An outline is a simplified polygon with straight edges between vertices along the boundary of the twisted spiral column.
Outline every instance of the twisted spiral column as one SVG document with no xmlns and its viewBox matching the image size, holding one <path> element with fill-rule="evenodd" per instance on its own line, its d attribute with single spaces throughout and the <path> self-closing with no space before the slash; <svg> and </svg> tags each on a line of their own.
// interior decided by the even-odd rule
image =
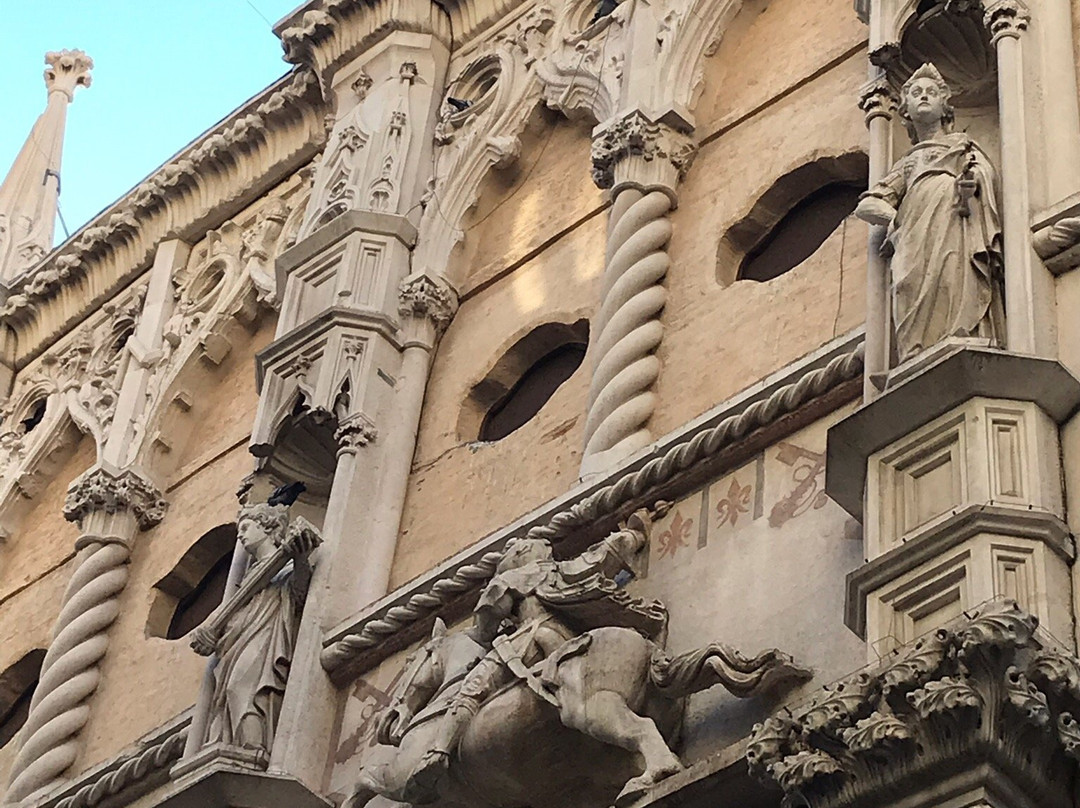
<svg viewBox="0 0 1080 808">
<path fill-rule="evenodd" d="M 120 472 L 98 466 L 76 481 L 69 490 L 64 517 L 79 523 L 81 531 L 74 571 L 66 589 L 22 735 L 22 744 L 14 762 L 3 804 L 14 805 L 29 800 L 60 784 L 79 753 L 79 736 L 89 717 L 90 699 L 100 682 L 100 664 L 109 646 L 109 630 L 120 612 L 119 598 L 127 583 L 131 543 L 139 528 L 145 529 L 161 520 L 165 505 L 156 491 L 143 477 L 131 470 Z"/>
<path fill-rule="evenodd" d="M 647 425 L 656 405 L 653 387 L 659 375 L 661 363 L 654 353 L 664 336 L 659 316 L 666 302 L 666 292 L 662 284 L 670 263 L 665 249 L 672 233 L 668 216 L 672 200 L 662 191 L 643 192 L 635 188 L 624 188 L 612 204 L 602 304 L 594 320 L 595 359 L 585 431 L 585 460 L 582 471 L 604 465 L 603 456 L 625 457 L 652 441 Z"/>
<path fill-rule="evenodd" d="M 647 425 L 656 407 L 654 388 L 662 365 L 655 353 L 664 336 L 660 316 L 667 299 L 663 283 L 670 264 L 666 249 L 672 233 L 669 215 L 676 202 L 675 187 L 689 166 L 694 152 L 690 140 L 665 123 L 659 123 L 640 111 L 633 111 L 606 127 L 593 144 L 593 176 L 599 187 L 612 189 L 612 206 L 609 222 L 602 300 L 592 323 L 594 367 L 590 390 L 581 473 L 583 477 L 606 471 L 653 440 Z"/>
</svg>

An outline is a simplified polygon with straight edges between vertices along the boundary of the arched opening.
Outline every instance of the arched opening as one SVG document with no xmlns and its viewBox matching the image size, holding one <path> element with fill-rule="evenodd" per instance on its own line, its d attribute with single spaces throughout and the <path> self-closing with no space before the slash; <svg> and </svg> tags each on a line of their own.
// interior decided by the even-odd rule
<svg viewBox="0 0 1080 808">
<path fill-rule="evenodd" d="M 729 228 L 720 240 L 717 262 L 717 280 L 724 287 L 738 280 L 770 281 L 795 268 L 816 252 L 854 210 L 860 193 L 866 189 L 868 180 L 868 159 L 865 153 L 854 152 L 838 156 L 821 158 L 798 167 L 776 180 L 758 199 L 747 214 Z"/>
<path fill-rule="evenodd" d="M 748 253 L 740 266 L 738 278 L 763 282 L 771 280 L 796 267 L 813 254 L 856 207 L 864 186 L 848 183 L 833 183 L 815 191 L 798 202 L 767 234 L 760 244 Z"/>
<path fill-rule="evenodd" d="M 151 606 L 147 630 L 148 635 L 172 640 L 182 638 L 206 619 L 221 602 L 236 541 L 236 524 L 227 524 L 216 527 L 198 539 L 168 574 L 155 584 L 156 595 Z"/>
<path fill-rule="evenodd" d="M 45 656 L 45 649 L 34 649 L 25 655 L 0 675 L 0 748 L 6 746 L 17 734 L 24 724 L 29 712 L 30 703 L 38 682 L 41 666 Z"/>
<path fill-rule="evenodd" d="M 583 319 L 572 324 L 547 323 L 535 328 L 504 353 L 484 378 L 470 392 L 459 426 L 465 435 L 472 433 L 477 440 L 488 442 L 501 440 L 535 417 L 560 386 L 568 380 L 582 364 L 588 344 L 588 321 Z"/>
</svg>

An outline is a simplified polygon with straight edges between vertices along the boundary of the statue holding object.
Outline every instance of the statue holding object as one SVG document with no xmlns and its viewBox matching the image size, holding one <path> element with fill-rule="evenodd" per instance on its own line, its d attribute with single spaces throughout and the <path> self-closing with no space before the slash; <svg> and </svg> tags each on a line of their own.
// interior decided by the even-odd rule
<svg viewBox="0 0 1080 808">
<path fill-rule="evenodd" d="M 221 743 L 270 753 L 277 719 L 288 676 L 301 614 L 311 578 L 310 553 L 322 542 L 317 530 L 301 517 L 289 522 L 289 504 L 261 503 L 242 507 L 237 522 L 237 536 L 253 560 L 236 593 L 222 604 L 192 633 L 191 644 L 196 652 L 205 656 L 216 655 L 214 686 L 203 744 Z"/>
<path fill-rule="evenodd" d="M 923 64 L 902 87 L 899 108 L 914 146 L 883 179 L 863 194 L 855 214 L 868 223 L 888 228 L 883 249 L 890 260 L 896 345 L 901 363 L 948 337 L 983 337 L 1000 346 L 1004 341 L 1002 238 L 995 171 L 984 151 L 967 134 L 951 132 L 954 113 L 949 101 L 951 90 L 933 64 Z"/>
<path fill-rule="evenodd" d="M 626 805 L 683 766 L 668 744 L 680 727 L 687 695 L 720 683 L 740 698 L 764 692 L 776 684 L 804 679 L 810 674 L 774 648 L 751 660 L 717 643 L 673 657 L 664 652 L 668 614 L 661 602 L 632 597 L 618 584 L 624 571 L 633 574 L 646 550 L 651 521 L 647 511 L 638 511 L 619 530 L 573 559 L 557 562 L 547 541 L 522 538 L 509 543 L 479 600 L 471 629 L 450 634 L 438 620 L 431 640 L 409 659 L 392 701 L 377 721 L 377 745 L 365 760 L 349 808 L 360 808 L 377 795 L 418 805 L 552 808 L 573 804 Z M 566 760 L 590 761 L 578 770 L 567 770 Z"/>
</svg>

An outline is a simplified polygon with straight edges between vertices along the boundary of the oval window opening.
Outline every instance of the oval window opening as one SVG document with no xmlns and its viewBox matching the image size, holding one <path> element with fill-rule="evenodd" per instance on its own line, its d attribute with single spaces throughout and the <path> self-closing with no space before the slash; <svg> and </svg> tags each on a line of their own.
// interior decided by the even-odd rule
<svg viewBox="0 0 1080 808">
<path fill-rule="evenodd" d="M 494 404 L 485 416 L 478 438 L 483 441 L 498 441 L 515 431 L 534 417 L 560 386 L 571 377 L 581 364 L 587 351 L 584 344 L 573 343 L 560 346 L 535 362 L 522 376 L 505 397 Z"/>
<path fill-rule="evenodd" d="M 177 605 L 166 634 L 166 639 L 174 640 L 182 638 L 202 623 L 221 602 L 223 596 L 232 558 L 232 554 L 227 554 L 218 560 L 192 591 L 182 598 Z"/>
<path fill-rule="evenodd" d="M 771 280 L 794 268 L 811 256 L 854 210 L 863 187 L 850 183 L 833 183 L 818 190 L 801 200 L 783 217 L 760 243 L 748 252 L 740 267 L 738 278 L 763 282 Z"/>
</svg>

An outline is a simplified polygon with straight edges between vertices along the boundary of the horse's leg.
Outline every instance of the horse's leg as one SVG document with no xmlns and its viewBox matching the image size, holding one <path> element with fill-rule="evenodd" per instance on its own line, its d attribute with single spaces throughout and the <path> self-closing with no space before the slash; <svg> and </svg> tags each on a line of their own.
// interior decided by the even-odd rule
<svg viewBox="0 0 1080 808">
<path fill-rule="evenodd" d="M 646 763 L 644 772 L 627 783 L 616 801 L 617 806 L 632 802 L 651 786 L 683 769 L 682 764 L 670 749 L 653 721 L 633 713 L 622 694 L 609 690 L 602 690 L 582 698 L 578 688 L 559 688 L 563 703 L 561 714 L 564 724 L 600 741 L 640 754 Z"/>
</svg>

